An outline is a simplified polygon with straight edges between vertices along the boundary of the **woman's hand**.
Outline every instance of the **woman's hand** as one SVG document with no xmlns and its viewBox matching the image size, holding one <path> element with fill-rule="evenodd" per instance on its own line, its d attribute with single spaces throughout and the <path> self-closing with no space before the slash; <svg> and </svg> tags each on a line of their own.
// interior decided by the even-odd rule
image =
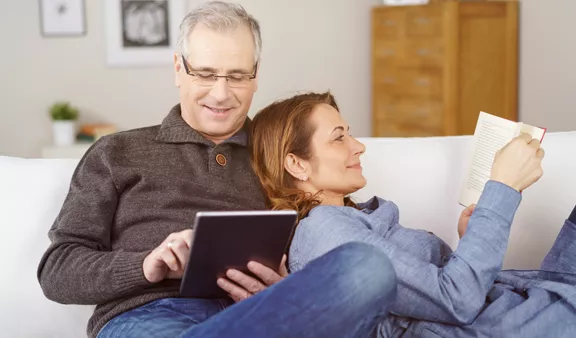
<svg viewBox="0 0 576 338">
<path fill-rule="evenodd" d="M 241 301 L 261 291 L 285 278 L 288 274 L 286 267 L 286 255 L 284 255 L 278 271 L 275 271 L 257 262 L 249 262 L 247 267 L 258 279 L 254 278 L 234 269 L 228 270 L 226 274 L 226 278 L 220 278 L 216 281 L 220 288 L 227 292 L 232 299 L 236 302 Z"/>
<path fill-rule="evenodd" d="M 491 173 L 491 180 L 500 182 L 520 192 L 527 188 L 540 179 L 543 174 L 541 163 L 544 156 L 544 150 L 540 148 L 540 142 L 527 134 L 521 134 L 510 142 L 496 154 Z"/>
<path fill-rule="evenodd" d="M 464 209 L 461 214 L 458 223 L 458 230 L 459 238 L 463 237 L 465 233 L 471 216 L 475 208 L 476 204 L 471 204 L 471 205 Z"/>
</svg>

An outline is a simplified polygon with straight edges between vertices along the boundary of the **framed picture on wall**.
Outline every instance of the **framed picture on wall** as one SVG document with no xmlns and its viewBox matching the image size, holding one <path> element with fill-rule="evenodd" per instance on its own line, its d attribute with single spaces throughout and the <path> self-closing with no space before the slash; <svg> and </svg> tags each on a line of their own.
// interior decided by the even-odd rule
<svg viewBox="0 0 576 338">
<path fill-rule="evenodd" d="M 179 25 L 184 15 L 186 0 L 105 0 L 105 15 L 107 62 L 109 66 L 154 66 L 171 64 L 173 60 L 172 55 L 176 47 Z"/>
<path fill-rule="evenodd" d="M 85 11 L 85 0 L 39 0 L 40 24 L 41 34 L 46 37 L 57 37 L 83 36 L 86 34 Z"/>
</svg>

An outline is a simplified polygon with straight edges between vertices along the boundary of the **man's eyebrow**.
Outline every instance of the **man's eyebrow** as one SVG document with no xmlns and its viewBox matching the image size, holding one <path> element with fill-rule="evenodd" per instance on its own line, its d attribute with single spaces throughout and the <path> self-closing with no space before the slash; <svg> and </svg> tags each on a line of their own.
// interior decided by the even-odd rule
<svg viewBox="0 0 576 338">
<path fill-rule="evenodd" d="M 204 72 L 217 73 L 217 70 L 213 68 L 209 67 L 194 67 L 190 66 L 190 70 L 193 71 L 199 71 Z"/>
<path fill-rule="evenodd" d="M 227 74 L 251 74 L 255 71 L 253 69 L 251 70 L 243 69 L 239 68 L 235 68 L 237 69 L 232 69 L 227 71 Z"/>
<path fill-rule="evenodd" d="M 213 73 L 215 74 L 219 72 L 217 69 L 210 67 L 197 67 L 199 68 L 193 67 L 189 68 L 193 71 L 208 72 Z M 238 68 L 236 69 L 232 69 L 227 71 L 226 73 L 229 74 L 251 74 L 253 71 Z"/>
</svg>

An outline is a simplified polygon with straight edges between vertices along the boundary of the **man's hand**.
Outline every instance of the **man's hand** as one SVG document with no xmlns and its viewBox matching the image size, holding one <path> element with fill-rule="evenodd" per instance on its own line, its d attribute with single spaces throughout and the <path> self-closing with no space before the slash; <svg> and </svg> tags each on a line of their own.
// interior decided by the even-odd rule
<svg viewBox="0 0 576 338">
<path fill-rule="evenodd" d="M 544 150 L 540 148 L 540 142 L 527 134 L 523 134 L 515 138 L 497 153 L 491 171 L 491 179 L 503 183 L 520 192 L 527 188 L 540 179 L 543 173 L 541 163 L 544 156 Z"/>
<path fill-rule="evenodd" d="M 188 260 L 193 232 L 190 228 L 180 232 L 171 234 L 156 248 L 144 259 L 143 266 L 144 277 L 151 283 L 156 283 L 166 279 L 177 279 L 182 278 Z"/>
<path fill-rule="evenodd" d="M 471 205 L 464 209 L 461 214 L 458 223 L 458 234 L 461 239 L 464 235 L 466 231 L 469 220 L 474 210 L 476 205 L 475 204 L 471 204 Z"/>
<path fill-rule="evenodd" d="M 288 273 L 285 265 L 286 261 L 286 255 L 284 255 L 279 268 L 277 272 L 257 262 L 249 262 L 247 266 L 248 268 L 258 279 L 253 278 L 237 270 L 233 269 L 228 270 L 226 274 L 226 278 L 219 278 L 217 282 L 220 288 L 227 292 L 236 303 L 251 296 L 280 281 L 289 274 Z"/>
</svg>

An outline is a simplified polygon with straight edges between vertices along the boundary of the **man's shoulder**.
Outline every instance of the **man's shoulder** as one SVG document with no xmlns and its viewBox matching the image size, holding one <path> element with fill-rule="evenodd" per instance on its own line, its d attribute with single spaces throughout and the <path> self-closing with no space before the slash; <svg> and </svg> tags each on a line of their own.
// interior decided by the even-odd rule
<svg viewBox="0 0 576 338">
<path fill-rule="evenodd" d="M 156 137 L 160 128 L 160 125 L 143 127 L 131 129 L 103 136 L 96 141 L 94 143 L 86 153 L 85 156 L 95 156 L 108 158 L 108 159 L 127 155 L 140 153 L 142 150 L 149 149 L 151 145 L 157 144 Z"/>
<path fill-rule="evenodd" d="M 135 147 L 140 147 L 147 144 L 154 143 L 161 125 L 155 125 L 144 127 L 131 129 L 104 136 L 97 140 L 94 145 L 102 149 L 104 148 L 108 151 L 116 149 L 121 149 Z"/>
<path fill-rule="evenodd" d="M 122 144 L 140 143 L 144 141 L 154 141 L 157 135 L 161 125 L 152 125 L 154 126 L 149 126 L 131 129 L 123 131 L 118 132 L 104 137 L 108 138 L 107 142 L 113 144 L 115 143 Z"/>
</svg>

